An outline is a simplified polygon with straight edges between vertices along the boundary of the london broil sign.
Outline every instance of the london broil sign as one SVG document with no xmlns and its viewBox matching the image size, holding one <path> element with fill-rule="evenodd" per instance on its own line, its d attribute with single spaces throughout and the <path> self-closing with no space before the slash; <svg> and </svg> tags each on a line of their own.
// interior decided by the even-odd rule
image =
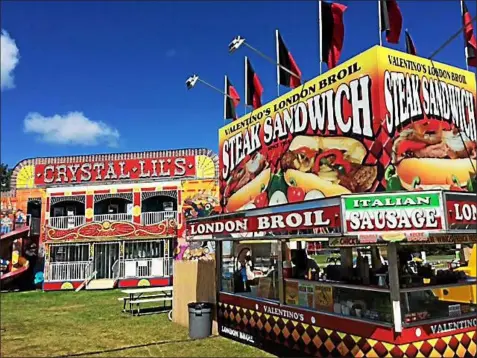
<svg viewBox="0 0 477 358">
<path fill-rule="evenodd" d="M 55 164 L 40 164 L 35 166 L 35 185 L 41 185 L 75 183 L 84 183 L 108 181 L 121 181 L 168 178 L 192 176 L 196 176 L 195 156 L 181 156 L 179 157 L 149 158 L 121 160 L 110 160 Z"/>
</svg>

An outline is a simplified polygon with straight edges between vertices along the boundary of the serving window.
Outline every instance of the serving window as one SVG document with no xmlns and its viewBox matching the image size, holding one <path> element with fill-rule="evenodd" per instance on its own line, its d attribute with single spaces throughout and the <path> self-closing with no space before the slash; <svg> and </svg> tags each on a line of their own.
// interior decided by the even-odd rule
<svg viewBox="0 0 477 358">
<path fill-rule="evenodd" d="M 425 320 L 437 320 L 437 321 L 459 317 L 476 317 L 477 313 L 477 305 L 470 300 L 465 301 L 465 297 L 472 298 L 472 285 L 461 285 L 463 286 L 446 287 L 431 289 L 422 288 L 419 290 L 413 290 L 409 292 L 405 292 L 401 293 L 401 309 L 403 313 L 404 325 L 409 326 L 420 323 Z"/>
<path fill-rule="evenodd" d="M 288 305 L 296 306 L 332 314 L 366 320 L 370 320 L 390 325 L 393 321 L 392 307 L 389 290 L 376 291 L 364 290 L 359 287 L 348 287 L 344 284 L 325 282 L 312 282 L 303 280 L 285 279 L 285 303 Z"/>
<path fill-rule="evenodd" d="M 291 267 L 289 271 L 284 269 L 285 283 L 285 303 L 287 304 L 343 316 L 372 321 L 384 324 L 393 324 L 396 317 L 400 317 L 404 326 L 461 317 L 475 317 L 477 312 L 475 266 L 473 272 L 471 268 L 476 262 L 470 262 L 468 256 L 455 251 L 452 245 L 439 246 L 435 245 L 408 245 L 364 246 L 349 248 L 331 249 L 325 244 L 318 250 L 305 250 L 311 248 L 309 244 L 297 248 L 293 245 L 288 245 L 289 250 L 288 255 L 289 264 L 284 260 L 284 268 Z M 400 315 L 395 316 L 391 299 L 393 290 L 398 294 L 401 311 Z M 396 270 L 396 280 L 390 279 L 392 269 Z"/>
<path fill-rule="evenodd" d="M 442 247 L 425 245 L 418 246 L 390 244 L 380 246 L 364 245 L 356 247 L 330 248 L 327 242 L 323 242 L 317 247 L 309 242 L 261 241 L 221 241 L 221 291 L 261 299 L 280 300 L 284 304 L 333 315 L 371 322 L 385 326 L 407 326 L 458 317 L 466 318 L 476 314 L 475 295 L 475 274 L 469 275 L 464 266 L 456 271 L 455 249 L 448 245 Z M 400 312 L 397 312 L 392 297 L 399 302 Z M 283 295 L 279 291 L 283 279 Z M 282 270 L 278 276 L 278 266 Z M 396 279 L 391 278 L 394 272 Z M 282 260 L 279 266 L 278 258 Z M 465 265 L 465 259 L 460 264 Z"/>
<path fill-rule="evenodd" d="M 274 241 L 266 242 L 226 241 L 219 243 L 222 245 L 221 272 L 221 288 L 222 292 L 232 293 L 252 297 L 274 300 L 278 300 L 278 286 L 279 280 L 278 275 L 277 248 L 278 242 Z"/>
<path fill-rule="evenodd" d="M 336 249 L 328 247 L 327 243 L 321 243 L 318 249 L 309 242 L 288 242 L 285 251 L 284 272 L 285 280 L 285 303 L 291 305 L 342 316 L 365 320 L 371 320 L 386 325 L 393 324 L 393 315 L 387 276 L 385 274 L 387 270 L 386 251 L 385 247 L 367 247 Z"/>
</svg>

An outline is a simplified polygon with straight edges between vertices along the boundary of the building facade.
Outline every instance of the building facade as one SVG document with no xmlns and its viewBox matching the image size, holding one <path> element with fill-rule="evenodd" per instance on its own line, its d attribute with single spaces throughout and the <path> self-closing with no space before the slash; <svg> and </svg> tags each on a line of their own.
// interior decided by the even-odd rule
<svg viewBox="0 0 477 358">
<path fill-rule="evenodd" d="M 31 216 L 32 222 L 36 220 L 40 223 L 36 231 L 32 229 L 31 234 L 38 234 L 39 256 L 43 257 L 43 290 L 75 289 L 81 286 L 91 289 L 103 289 L 117 287 L 158 286 L 171 284 L 174 254 L 188 250 L 183 240 L 185 219 L 184 210 L 187 206 L 187 215 L 201 215 L 201 211 L 206 211 L 219 205 L 216 197 L 217 157 L 208 149 L 187 149 L 148 152 L 28 159 L 19 163 L 14 169 L 11 185 L 15 193 L 16 206 L 23 209 Z M 194 193 L 189 192 L 192 186 Z"/>
</svg>

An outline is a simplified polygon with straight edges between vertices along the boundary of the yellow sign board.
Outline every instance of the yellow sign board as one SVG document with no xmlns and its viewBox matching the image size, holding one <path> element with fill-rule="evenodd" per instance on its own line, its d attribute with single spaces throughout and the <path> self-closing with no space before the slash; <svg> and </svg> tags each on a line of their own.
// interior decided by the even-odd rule
<svg viewBox="0 0 477 358">
<path fill-rule="evenodd" d="M 375 46 L 231 123 L 219 129 L 219 181 L 222 207 L 225 212 L 269 206 L 352 193 L 427 189 L 436 188 L 466 190 L 475 166 L 469 158 L 475 158 L 477 133 L 476 124 L 476 74 L 458 68 L 379 46 Z"/>
</svg>

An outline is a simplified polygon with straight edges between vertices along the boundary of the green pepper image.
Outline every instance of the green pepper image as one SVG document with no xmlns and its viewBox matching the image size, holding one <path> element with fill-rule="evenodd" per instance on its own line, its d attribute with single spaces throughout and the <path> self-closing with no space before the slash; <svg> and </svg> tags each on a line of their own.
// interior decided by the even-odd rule
<svg viewBox="0 0 477 358">
<path fill-rule="evenodd" d="M 467 190 L 470 192 L 476 192 L 477 194 L 477 176 L 475 176 L 471 178 L 467 181 Z"/>
<path fill-rule="evenodd" d="M 268 197 L 271 198 L 273 194 L 277 191 L 286 192 L 287 190 L 287 184 L 281 171 L 279 171 L 275 174 L 272 174 L 272 175 L 269 186 L 268 187 Z"/>
<path fill-rule="evenodd" d="M 386 191 L 398 191 L 403 190 L 400 179 L 399 178 L 397 174 L 394 166 L 390 165 L 391 166 L 388 166 L 385 172 L 386 186 Z"/>
<path fill-rule="evenodd" d="M 459 179 L 454 175 L 452 175 L 452 180 L 453 184 L 454 184 L 460 187 L 461 185 Z"/>
</svg>

